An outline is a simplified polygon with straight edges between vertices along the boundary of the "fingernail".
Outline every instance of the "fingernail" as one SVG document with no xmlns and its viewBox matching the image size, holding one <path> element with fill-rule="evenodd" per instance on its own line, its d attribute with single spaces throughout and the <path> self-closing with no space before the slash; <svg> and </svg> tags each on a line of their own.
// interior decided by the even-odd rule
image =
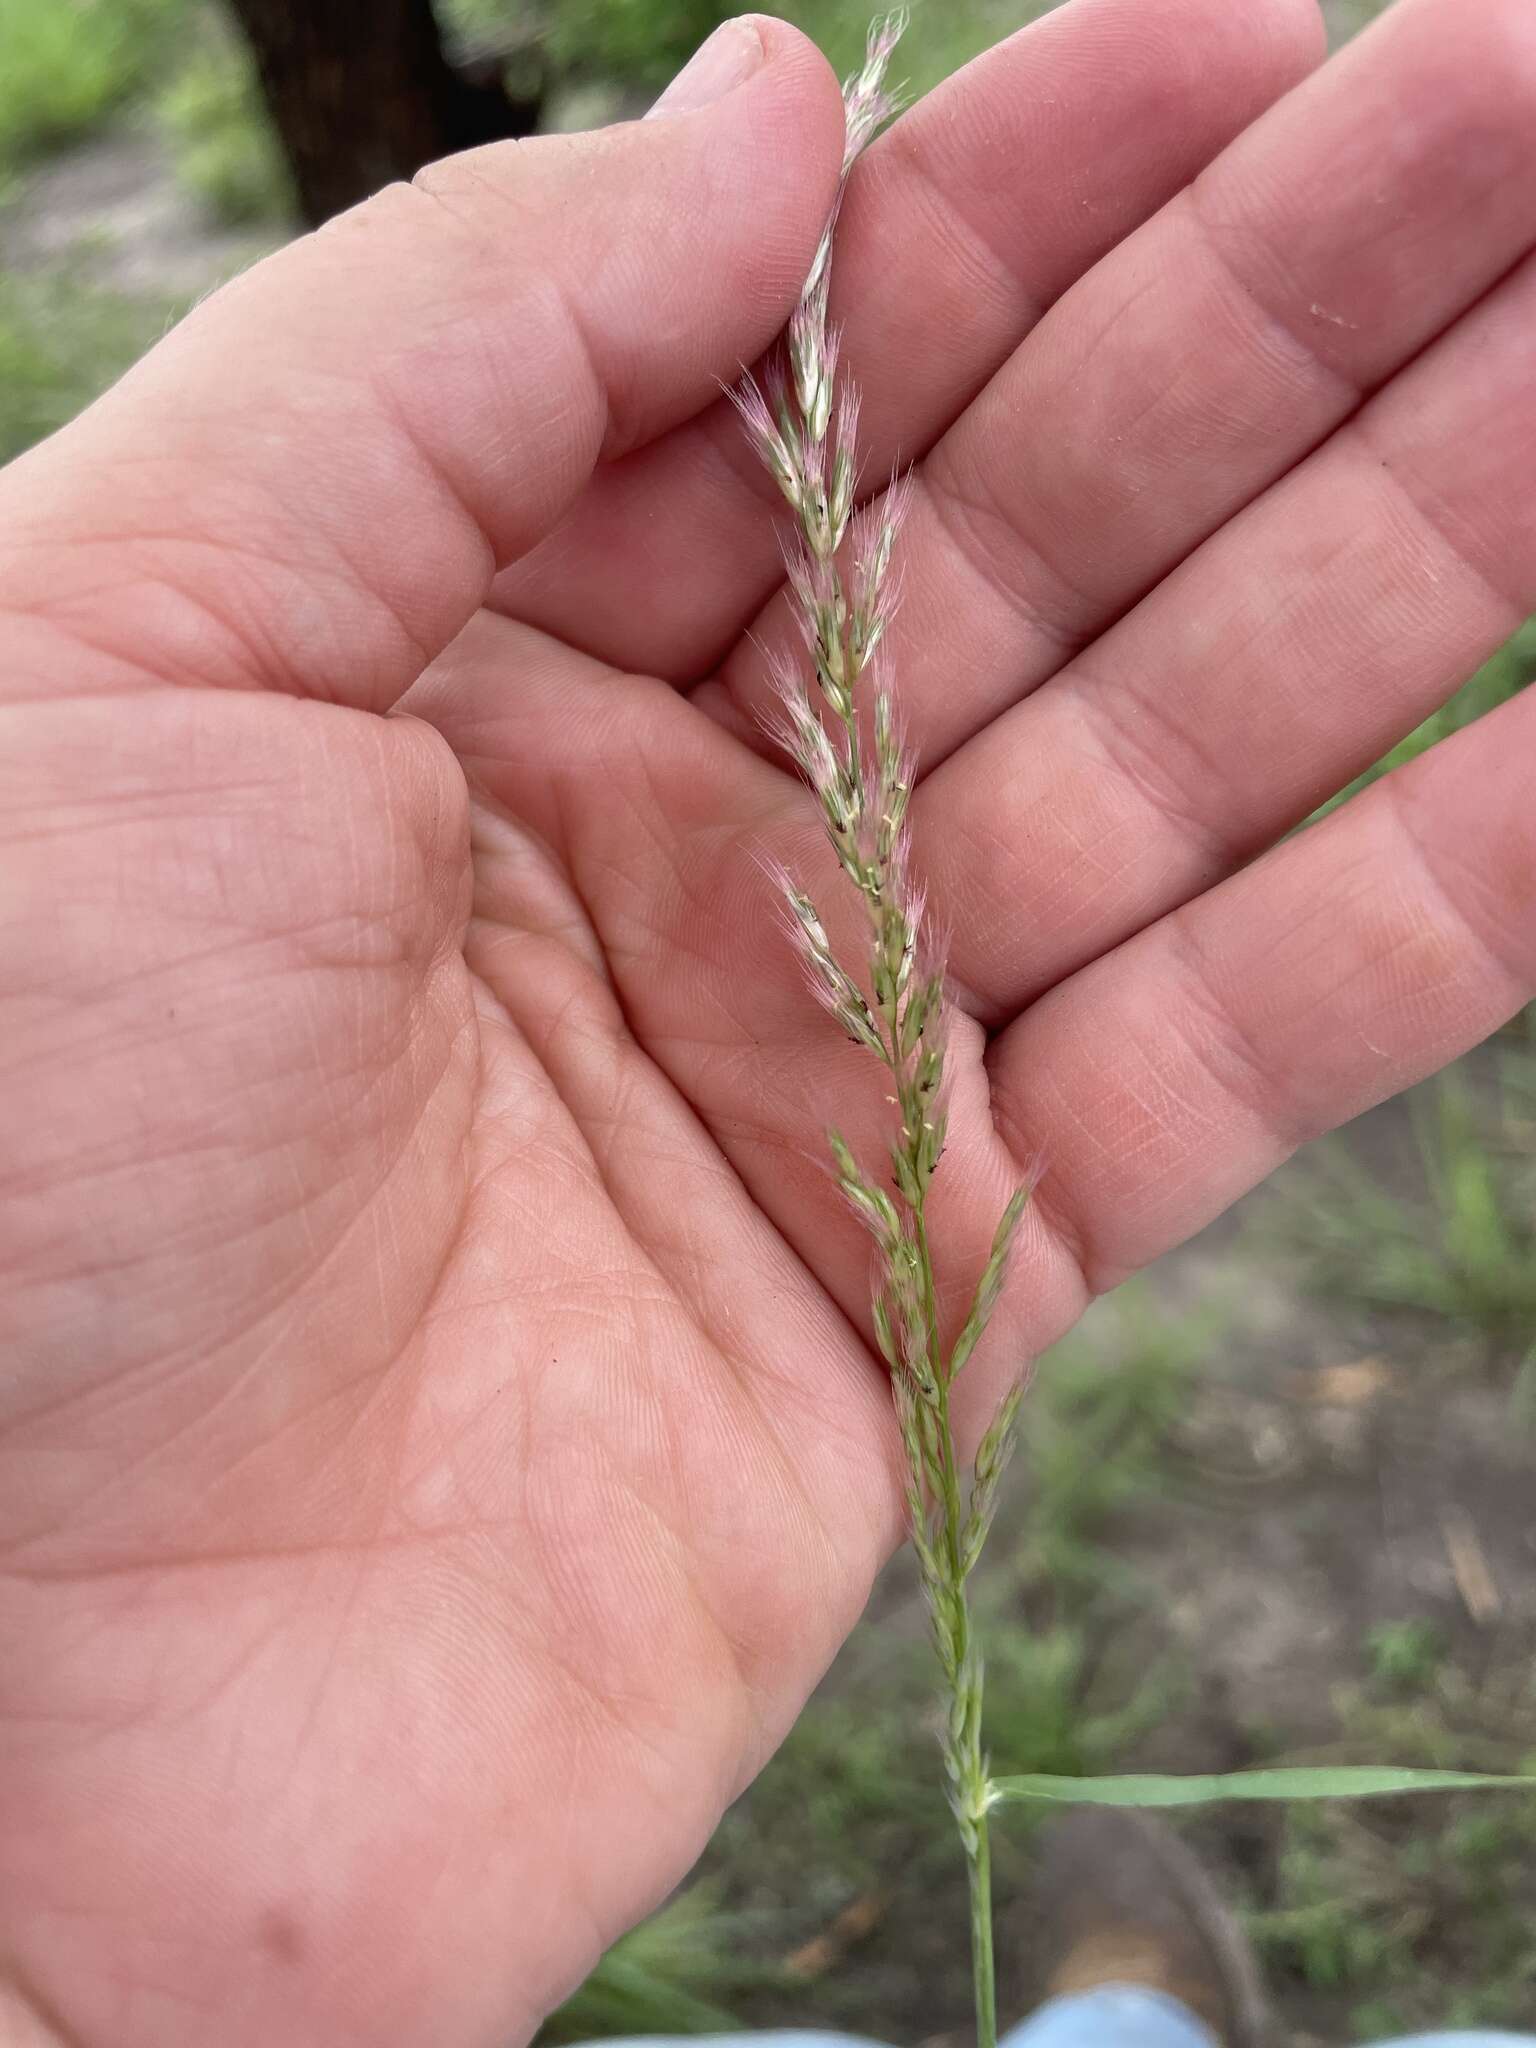
<svg viewBox="0 0 1536 2048">
<path fill-rule="evenodd" d="M 714 103 L 756 71 L 765 53 L 757 26 L 745 18 L 725 22 L 711 34 L 651 108 L 647 117 L 688 113 Z"/>
</svg>

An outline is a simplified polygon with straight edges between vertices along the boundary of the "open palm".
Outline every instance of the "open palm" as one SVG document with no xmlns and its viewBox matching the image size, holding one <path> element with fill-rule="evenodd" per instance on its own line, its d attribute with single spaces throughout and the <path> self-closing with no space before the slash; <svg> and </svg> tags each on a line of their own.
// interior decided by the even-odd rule
<svg viewBox="0 0 1536 2048">
<path fill-rule="evenodd" d="M 822 1165 L 827 1120 L 869 1144 L 885 1116 L 871 1066 L 824 1023 L 774 922 L 771 862 L 824 881 L 815 809 L 758 737 L 766 649 L 786 630 L 770 501 L 716 388 L 785 318 L 822 222 L 841 149 L 836 82 L 793 31 L 765 21 L 725 32 L 742 78 L 722 99 L 627 129 L 458 158 L 308 240 L 206 305 L 86 418 L 0 478 L 0 1035 L 7 1100 L 0 1172 L 0 2039 L 132 2048 L 406 2042 L 505 2048 L 684 1870 L 834 1653 L 899 1527 L 899 1458 L 864 1323 L 868 1252 Z M 919 461 L 894 659 L 921 769 L 914 852 L 953 947 L 952 1145 L 935 1191 L 940 1262 L 964 1293 L 1009 1186 L 1039 1157 L 1046 1173 L 980 1382 L 1059 1336 L 1089 1297 L 1205 1222 L 1299 1142 L 1431 1069 L 1495 1027 L 1536 988 L 1529 706 L 1518 702 L 1298 838 L 1289 828 L 1434 706 L 1536 601 L 1535 27 L 1527 0 L 1411 0 L 1319 77 L 1311 0 L 1076 0 L 922 102 L 869 156 L 846 209 L 833 302 L 864 399 L 869 476 Z"/>
</svg>

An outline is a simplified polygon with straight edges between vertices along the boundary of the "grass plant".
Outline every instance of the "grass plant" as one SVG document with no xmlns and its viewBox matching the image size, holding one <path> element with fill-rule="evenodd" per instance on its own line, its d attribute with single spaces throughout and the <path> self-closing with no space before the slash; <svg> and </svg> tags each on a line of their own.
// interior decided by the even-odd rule
<svg viewBox="0 0 1536 2048">
<path fill-rule="evenodd" d="M 1013 1446 L 1022 1382 L 1004 1398 L 966 1475 L 954 1434 L 951 1394 L 996 1305 L 1028 1189 L 1019 1187 L 1004 1210 L 967 1320 L 950 1346 L 943 1341 L 927 1215 L 928 1194 L 944 1148 L 945 1009 L 943 960 L 924 931 L 922 898 L 910 877 L 905 826 L 913 772 L 900 744 L 892 684 L 882 650 L 894 603 L 892 558 L 907 493 L 900 480 L 854 525 L 858 399 L 837 377 L 838 340 L 828 326 L 828 291 L 837 208 L 835 204 L 787 335 L 787 364 L 771 368 L 765 391 L 748 381 L 737 397 L 751 440 L 797 517 L 789 577 L 816 695 L 797 661 L 783 660 L 774 673 L 784 719 L 779 736 L 814 791 L 837 862 L 867 911 L 867 953 L 855 970 L 837 956 L 818 908 L 789 876 L 783 894 L 811 985 L 837 1025 L 885 1068 L 896 1116 L 889 1151 L 893 1191 L 869 1175 L 839 1133 L 828 1134 L 842 1191 L 874 1239 L 879 1275 L 871 1305 L 876 1335 L 888 1366 L 907 1459 L 910 1526 L 948 1699 L 942 1748 L 951 1806 L 967 1862 L 978 2044 L 995 2048 L 996 2020 L 988 1814 L 993 1798 L 982 1740 L 984 1670 L 967 1588 L 995 1513 L 999 1482 Z M 896 104 L 885 75 L 906 18 L 893 13 L 870 28 L 863 66 L 846 81 L 844 177 Z"/>
</svg>

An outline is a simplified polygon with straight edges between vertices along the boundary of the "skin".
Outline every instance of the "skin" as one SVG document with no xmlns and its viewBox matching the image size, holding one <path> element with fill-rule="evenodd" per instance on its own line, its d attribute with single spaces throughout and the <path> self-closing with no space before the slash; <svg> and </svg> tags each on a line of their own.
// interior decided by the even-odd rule
<svg viewBox="0 0 1536 2048">
<path fill-rule="evenodd" d="M 442 164 L 280 255 L 204 305 L 84 418 L 0 476 L 0 1334 L 0 2042 L 102 2048 L 342 2048 L 393 2041 L 505 2048 L 675 1883 L 790 1724 L 899 1536 L 899 1456 L 864 1321 L 869 1252 L 823 1167 L 828 1117 L 876 1157 L 879 1080 L 815 1009 L 776 925 L 765 861 L 785 860 L 840 914 L 811 804 L 757 737 L 763 644 L 784 630 L 771 499 L 716 392 L 788 315 L 835 182 L 841 113 L 832 75 L 788 27 L 753 17 L 726 98 L 601 135 L 505 146 Z M 1076 0 L 912 109 L 859 169 L 838 253 L 834 310 L 864 396 L 869 477 L 919 462 L 894 654 L 921 771 L 914 853 L 953 945 L 952 1144 L 934 1194 L 937 1252 L 958 1314 L 1007 1191 L 1044 1158 L 1011 1292 L 966 1384 L 977 1429 L 1001 1385 L 1103 1289 L 1209 1220 L 1301 1142 L 1455 1057 L 1536 993 L 1529 695 L 1297 838 L 1288 828 L 1448 693 L 1536 602 L 1536 21 L 1526 0 L 1409 0 L 1324 70 L 1311 0 Z"/>
</svg>

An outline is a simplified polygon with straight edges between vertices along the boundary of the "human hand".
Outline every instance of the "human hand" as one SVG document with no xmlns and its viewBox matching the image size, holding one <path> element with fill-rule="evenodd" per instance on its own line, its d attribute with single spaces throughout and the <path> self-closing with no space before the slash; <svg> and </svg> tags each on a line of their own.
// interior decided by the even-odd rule
<svg viewBox="0 0 1536 2048">
<path fill-rule="evenodd" d="M 86 418 L 0 476 L 0 790 L 7 845 L 0 936 L 6 1147 L 0 1166 L 0 1814 L 0 2039 L 111 2048 L 384 2043 L 505 2048 L 682 1872 L 835 1652 L 900 1524 L 900 1456 L 864 1331 L 867 1249 L 820 1163 L 830 1116 L 860 1138 L 866 1062 L 825 1024 L 775 926 L 764 853 L 821 876 L 816 810 L 755 738 L 764 643 L 784 629 L 767 490 L 715 390 L 788 314 L 832 192 L 841 140 L 836 82 L 794 32 L 761 20 L 715 46 L 742 69 L 723 98 L 643 125 L 458 158 L 284 253 L 203 307 Z M 834 298 L 864 400 L 869 469 L 921 457 L 893 655 L 922 766 L 915 839 L 957 978 L 950 1149 L 934 1193 L 940 1262 L 962 1294 L 1022 1161 L 1049 1163 L 973 1398 L 1066 1328 L 1088 1297 L 1201 1225 L 1289 1150 L 1484 1037 L 1536 987 L 1523 701 L 1248 865 L 1444 695 L 1536 600 L 1536 270 L 1529 264 L 1536 36 L 1526 0 L 1416 0 L 1223 148 L 1319 54 L 1311 0 L 1077 0 L 914 108 L 860 169 L 840 233 Z"/>
</svg>

